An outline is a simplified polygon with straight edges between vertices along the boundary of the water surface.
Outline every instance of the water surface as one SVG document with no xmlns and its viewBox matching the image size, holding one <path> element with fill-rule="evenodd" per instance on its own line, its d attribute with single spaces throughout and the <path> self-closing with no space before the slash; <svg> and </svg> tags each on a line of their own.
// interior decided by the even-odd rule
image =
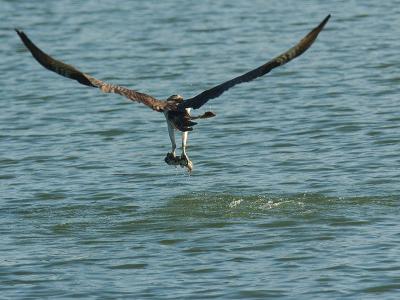
<svg viewBox="0 0 400 300">
<path fill-rule="evenodd" d="M 49 1 L 31 2 L 2 0 L 1 5 L 0 85 L 2 90 L 0 105 L 0 294 L 6 299 L 71 298 L 97 299 L 118 298 L 152 299 L 187 298 L 264 299 L 268 298 L 317 299 L 396 299 L 400 288 L 399 206 L 400 194 L 400 125 L 399 92 L 400 2 L 393 0 L 384 2 L 324 1 L 200 1 Z M 163 158 L 171 148 L 163 116 L 117 95 L 106 95 L 49 72 L 36 63 L 25 49 L 12 29 L 21 27 L 44 50 L 98 78 L 130 87 L 163 99 L 176 92 L 187 98 L 261 64 L 290 47 L 329 13 L 333 16 L 313 47 L 300 58 L 262 78 L 235 88 L 207 104 L 205 109 L 214 111 L 218 117 L 200 122 L 189 136 L 189 155 L 196 168 L 191 176 L 164 163 Z"/>
</svg>

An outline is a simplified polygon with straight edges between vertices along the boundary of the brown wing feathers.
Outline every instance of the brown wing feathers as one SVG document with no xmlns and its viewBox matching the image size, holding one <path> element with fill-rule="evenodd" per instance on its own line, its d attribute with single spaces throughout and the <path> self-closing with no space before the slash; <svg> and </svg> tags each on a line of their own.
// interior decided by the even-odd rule
<svg viewBox="0 0 400 300">
<path fill-rule="evenodd" d="M 331 15 L 328 15 L 320 24 L 311 31 L 297 44 L 292 48 L 261 66 L 242 75 L 207 90 L 192 98 L 185 101 L 178 106 L 181 109 L 190 107 L 195 109 L 199 108 L 209 100 L 218 97 L 227 90 L 236 85 L 244 82 L 248 82 L 266 74 L 273 69 L 286 63 L 302 54 L 310 47 L 317 37 L 320 32 L 328 21 Z"/>
<path fill-rule="evenodd" d="M 76 69 L 72 66 L 52 58 L 41 50 L 27 37 L 25 33 L 17 29 L 15 30 L 21 39 L 24 44 L 28 49 L 31 53 L 34 58 L 44 67 L 49 70 L 57 73 L 65 77 L 73 79 L 85 85 L 95 87 L 88 79 L 83 73 Z"/>
<path fill-rule="evenodd" d="M 116 93 L 126 97 L 131 100 L 142 103 L 157 111 L 162 111 L 167 102 L 158 100 L 146 94 L 142 93 L 120 86 L 106 83 L 80 71 L 72 66 L 64 63 L 51 57 L 41 50 L 27 37 L 25 33 L 17 29 L 16 30 L 17 33 L 34 58 L 44 67 L 47 69 L 65 77 L 76 80 L 80 83 L 88 86 L 100 88 L 104 93 Z"/>
<path fill-rule="evenodd" d="M 23 32 L 16 29 L 16 31 L 25 45 L 39 63 L 46 68 L 63 76 L 76 80 L 82 84 L 89 86 L 100 88 L 103 92 L 110 93 L 116 93 L 126 97 L 131 100 L 143 103 L 148 106 L 157 111 L 162 111 L 168 105 L 166 101 L 160 101 L 146 94 L 135 91 L 121 86 L 109 84 L 80 71 L 72 66 L 57 60 L 51 57 L 38 48 Z M 242 75 L 225 82 L 203 92 L 198 95 L 179 104 L 178 109 L 182 110 L 185 108 L 199 108 L 211 99 L 218 97 L 227 90 L 236 85 L 244 82 L 248 82 L 266 74 L 273 69 L 286 63 L 299 56 L 307 50 L 316 39 L 318 35 L 330 18 L 329 14 L 322 22 L 305 36 L 300 42 L 290 49 L 261 66 Z"/>
</svg>

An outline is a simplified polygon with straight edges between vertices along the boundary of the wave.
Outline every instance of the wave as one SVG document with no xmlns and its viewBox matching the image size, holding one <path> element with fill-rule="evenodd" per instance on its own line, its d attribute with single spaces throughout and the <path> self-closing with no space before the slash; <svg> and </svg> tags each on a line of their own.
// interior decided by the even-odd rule
<svg viewBox="0 0 400 300">
<path fill-rule="evenodd" d="M 223 193 L 219 193 L 197 192 L 188 194 L 180 195 L 170 199 L 164 207 L 159 208 L 159 212 L 169 213 L 176 216 L 197 217 L 247 217 L 256 218 L 262 216 L 276 214 L 303 215 L 330 213 L 337 213 L 342 210 L 347 211 L 361 209 L 359 210 L 371 209 L 375 207 L 387 208 L 391 206 L 397 207 L 400 196 L 393 195 L 389 196 L 370 196 L 348 197 L 338 197 L 328 196 L 321 194 L 308 194 L 308 193 L 289 195 L 239 195 Z"/>
</svg>

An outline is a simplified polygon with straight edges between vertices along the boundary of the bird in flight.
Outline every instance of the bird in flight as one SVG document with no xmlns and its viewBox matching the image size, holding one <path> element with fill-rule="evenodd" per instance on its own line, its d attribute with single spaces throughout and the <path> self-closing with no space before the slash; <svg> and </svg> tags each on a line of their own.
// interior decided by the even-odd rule
<svg viewBox="0 0 400 300">
<path fill-rule="evenodd" d="M 198 109 L 210 100 L 218 97 L 229 89 L 238 84 L 251 81 L 270 72 L 274 68 L 281 66 L 304 53 L 313 43 L 330 18 L 329 14 L 318 26 L 313 29 L 294 46 L 285 52 L 281 54 L 257 68 L 209 89 L 191 98 L 185 100 L 181 95 L 173 95 L 164 100 L 160 100 L 146 94 L 121 86 L 108 83 L 95 78 L 88 74 L 84 73 L 72 66 L 51 57 L 36 46 L 27 36 L 23 31 L 15 29 L 24 44 L 38 62 L 47 69 L 65 77 L 75 80 L 84 85 L 99 88 L 102 92 L 109 93 L 115 93 L 126 97 L 131 100 L 144 104 L 155 111 L 163 113 L 166 119 L 168 131 L 172 146 L 172 150 L 166 156 L 164 160 L 167 164 L 172 165 L 186 167 L 189 172 L 193 170 L 193 164 L 189 159 L 186 150 L 188 132 L 193 130 L 193 126 L 197 124 L 194 120 L 210 118 L 216 115 L 212 112 L 208 111 L 198 116 L 191 115 L 191 109 Z M 176 152 L 175 130 L 182 132 L 182 140 L 181 155 L 177 157 Z"/>
</svg>

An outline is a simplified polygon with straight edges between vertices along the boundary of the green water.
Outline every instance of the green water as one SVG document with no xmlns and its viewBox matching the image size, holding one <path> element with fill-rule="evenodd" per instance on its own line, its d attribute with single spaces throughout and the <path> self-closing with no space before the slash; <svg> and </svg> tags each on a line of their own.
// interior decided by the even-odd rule
<svg viewBox="0 0 400 300">
<path fill-rule="evenodd" d="M 0 88 L 0 298 L 9 299 L 268 299 L 397 299 L 400 287 L 399 205 L 400 195 L 400 120 L 399 91 L 400 3 L 396 1 L 159 1 L 2 1 L 0 12 Z M 312 48 L 300 58 L 262 78 L 235 88 L 208 103 L 204 109 L 214 111 L 218 117 L 200 122 L 189 136 L 188 153 L 196 168 L 191 176 L 164 163 L 163 158 L 171 148 L 163 116 L 117 95 L 106 95 L 49 72 L 32 59 L 12 29 L 16 27 L 24 30 L 44 50 L 98 78 L 130 87 L 163 99 L 176 92 L 188 98 L 210 87 L 256 67 L 290 47 L 329 13 L 333 16 Z"/>
</svg>

